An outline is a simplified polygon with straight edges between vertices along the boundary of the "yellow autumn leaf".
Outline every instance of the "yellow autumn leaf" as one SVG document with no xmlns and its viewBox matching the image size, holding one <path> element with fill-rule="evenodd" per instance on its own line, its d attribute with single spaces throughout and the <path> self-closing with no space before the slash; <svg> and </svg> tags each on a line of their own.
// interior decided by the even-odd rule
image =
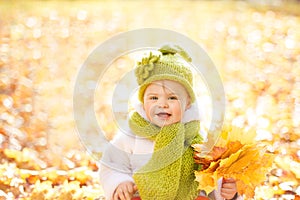
<svg viewBox="0 0 300 200">
<path fill-rule="evenodd" d="M 196 180 L 199 184 L 198 189 L 203 190 L 208 194 L 208 193 L 212 192 L 215 188 L 215 181 L 213 177 L 213 173 L 206 173 L 201 171 L 199 172 L 195 171 L 197 172 L 195 172 Z"/>
<path fill-rule="evenodd" d="M 229 141 L 233 142 L 238 141 L 242 144 L 247 144 L 254 143 L 255 141 L 256 133 L 254 129 L 249 129 L 251 130 L 245 131 L 244 129 L 234 126 L 226 126 L 221 132 L 221 134 L 217 143 L 217 146 L 225 146 L 223 145 L 228 143 L 228 141 Z"/>
<path fill-rule="evenodd" d="M 4 153 L 6 157 L 7 156 L 8 158 L 16 160 L 16 162 L 21 162 L 22 160 L 22 152 L 12 149 L 4 149 Z"/>
<path fill-rule="evenodd" d="M 248 197 L 252 197 L 250 198 L 254 197 L 255 193 L 255 187 L 254 185 L 250 183 L 251 184 L 245 184 L 243 181 L 237 180 L 236 185 L 237 183 L 237 189 L 239 194 L 243 194 Z"/>
<path fill-rule="evenodd" d="M 231 155 L 235 153 L 244 146 L 238 141 L 230 142 L 232 141 L 226 143 L 228 144 L 226 145 L 227 149 L 223 154 L 221 157 L 221 159 L 223 159 L 227 158 Z"/>
<path fill-rule="evenodd" d="M 209 167 L 207 169 L 200 171 L 195 171 L 196 181 L 200 183 L 199 184 L 198 189 L 204 190 L 207 194 L 209 193 L 216 188 L 218 178 L 217 177 L 214 173 L 219 166 L 219 164 L 220 160 L 216 162 L 211 162 Z"/>
<path fill-rule="evenodd" d="M 257 158 L 259 153 L 257 149 L 252 148 L 248 146 L 244 146 L 243 148 L 238 151 L 238 152 L 233 154 L 228 158 L 221 161 L 219 170 L 221 171 L 221 169 L 230 176 L 231 174 L 238 173 L 242 170 L 243 170 L 250 165 L 253 159 Z"/>
</svg>

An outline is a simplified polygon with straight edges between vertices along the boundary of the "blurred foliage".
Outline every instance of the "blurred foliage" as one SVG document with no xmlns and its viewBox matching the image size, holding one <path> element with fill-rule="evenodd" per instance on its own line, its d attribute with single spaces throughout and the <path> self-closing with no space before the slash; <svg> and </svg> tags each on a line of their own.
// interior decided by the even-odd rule
<svg viewBox="0 0 300 200">
<path fill-rule="evenodd" d="M 227 99 L 226 120 L 236 126 L 247 128 L 254 127 L 257 133 L 257 139 L 269 143 L 269 151 L 276 154 L 274 166 L 265 183 L 256 190 L 256 199 L 269 199 L 274 198 L 291 199 L 300 194 L 300 147 L 300 27 L 299 4 L 292 1 L 274 1 L 264 4 L 258 4 L 254 1 L 125 1 L 91 1 L 87 3 L 82 1 L 1 1 L 0 2 L 0 131 L 0 199 L 95 199 L 103 194 L 96 175 L 97 167 L 95 161 L 83 150 L 75 130 L 72 113 L 72 94 L 76 74 L 91 51 L 112 35 L 120 32 L 143 27 L 150 27 L 170 29 L 185 34 L 203 46 L 218 68 L 223 80 Z M 115 130 L 113 119 L 110 115 L 110 102 L 102 99 L 95 107 L 104 130 L 113 135 Z M 126 70 L 126 64 L 133 61 L 124 59 L 116 62 L 116 67 L 108 77 L 118 77 L 120 70 Z M 104 99 L 112 91 L 111 87 L 117 79 L 108 79 L 101 93 Z"/>
</svg>

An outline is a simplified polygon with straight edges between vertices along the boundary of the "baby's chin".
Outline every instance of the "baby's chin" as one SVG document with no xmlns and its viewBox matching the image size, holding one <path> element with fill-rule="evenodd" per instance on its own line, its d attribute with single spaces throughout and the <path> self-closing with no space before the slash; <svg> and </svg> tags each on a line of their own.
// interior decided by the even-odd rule
<svg viewBox="0 0 300 200">
<path fill-rule="evenodd" d="M 168 120 L 162 120 L 154 118 L 152 118 L 151 121 L 151 123 L 159 127 L 164 127 L 178 122 L 179 121 L 174 121 L 170 119 Z"/>
</svg>

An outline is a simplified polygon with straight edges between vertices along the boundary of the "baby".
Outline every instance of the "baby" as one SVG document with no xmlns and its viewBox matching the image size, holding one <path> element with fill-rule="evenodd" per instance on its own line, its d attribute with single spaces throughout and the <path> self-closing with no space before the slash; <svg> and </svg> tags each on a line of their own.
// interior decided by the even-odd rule
<svg viewBox="0 0 300 200">
<path fill-rule="evenodd" d="M 138 196 L 143 200 L 176 200 L 195 199 L 199 198 L 200 193 L 195 178 L 194 172 L 197 167 L 193 159 L 193 150 L 191 145 L 197 143 L 201 143 L 199 112 L 195 103 L 195 95 L 193 89 L 193 76 L 188 64 L 191 59 L 183 49 L 177 46 L 173 47 L 165 46 L 159 49 L 160 55 L 151 54 L 138 63 L 135 73 L 139 87 L 138 95 L 140 103 L 135 106 L 135 111 L 129 117 L 129 128 L 117 134 L 103 155 L 100 170 L 100 177 L 107 200 L 131 200 L 134 196 Z M 210 195 L 214 198 L 215 196 L 227 199 L 232 199 L 237 197 L 236 181 L 232 179 L 225 179 L 221 185 L 221 191 L 215 191 Z"/>
</svg>

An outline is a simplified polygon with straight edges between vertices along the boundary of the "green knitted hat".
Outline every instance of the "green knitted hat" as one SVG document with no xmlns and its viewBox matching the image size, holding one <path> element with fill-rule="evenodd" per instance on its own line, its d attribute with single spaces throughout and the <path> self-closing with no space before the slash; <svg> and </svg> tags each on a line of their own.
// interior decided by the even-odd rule
<svg viewBox="0 0 300 200">
<path fill-rule="evenodd" d="M 142 61 L 138 62 L 135 70 L 135 74 L 137 78 L 137 81 L 140 87 L 139 90 L 138 97 L 141 102 L 143 102 L 143 98 L 145 90 L 149 84 L 155 81 L 161 80 L 165 80 L 165 79 L 174 81 L 178 82 L 183 85 L 186 89 L 191 99 L 192 104 L 195 100 L 195 95 L 193 89 L 193 75 L 187 62 L 191 62 L 193 60 L 189 56 L 181 47 L 177 46 L 171 47 L 167 45 L 159 49 L 160 55 L 153 55 L 151 51 L 149 57 L 142 58 Z"/>
</svg>

